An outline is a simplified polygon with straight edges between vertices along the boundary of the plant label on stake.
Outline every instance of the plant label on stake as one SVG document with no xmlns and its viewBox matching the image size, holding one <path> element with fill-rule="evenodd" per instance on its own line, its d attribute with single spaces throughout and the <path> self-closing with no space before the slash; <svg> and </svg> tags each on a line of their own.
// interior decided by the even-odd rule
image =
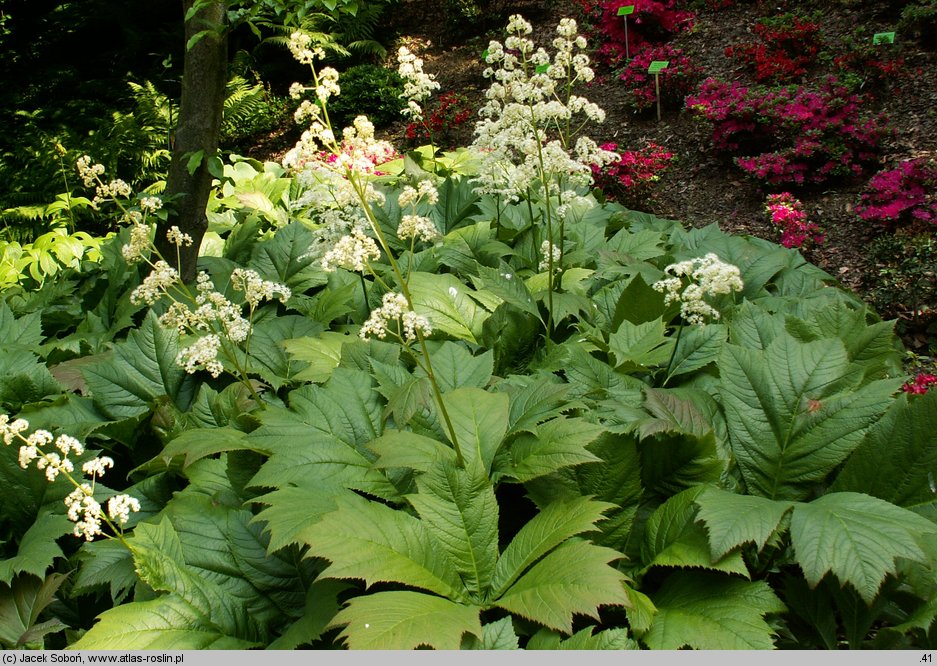
<svg viewBox="0 0 937 666">
<path fill-rule="evenodd" d="M 881 33 L 874 33 L 872 40 L 873 45 L 886 44 L 894 44 L 895 38 L 895 32 L 885 32 Z"/>
<path fill-rule="evenodd" d="M 652 61 L 648 68 L 648 73 L 654 75 L 655 79 L 655 87 L 657 103 L 657 118 L 659 122 L 661 119 L 661 107 L 659 81 L 659 73 L 669 65 L 669 61 Z"/>
<path fill-rule="evenodd" d="M 625 37 L 626 61 L 630 60 L 628 29 L 628 15 L 633 14 L 635 6 L 633 5 L 627 5 L 619 8 L 617 14 L 624 18 L 624 31 Z"/>
</svg>

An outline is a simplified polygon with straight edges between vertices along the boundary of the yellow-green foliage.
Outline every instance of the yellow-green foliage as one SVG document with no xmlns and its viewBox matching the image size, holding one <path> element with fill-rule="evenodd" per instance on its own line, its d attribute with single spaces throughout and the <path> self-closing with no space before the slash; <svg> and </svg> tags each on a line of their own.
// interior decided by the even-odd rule
<svg viewBox="0 0 937 666">
<path fill-rule="evenodd" d="M 12 286 L 30 278 L 41 285 L 46 278 L 53 276 L 66 268 L 79 269 L 83 260 L 97 262 L 101 257 L 100 246 L 107 237 L 95 237 L 85 232 L 80 231 L 69 234 L 65 228 L 58 228 L 41 235 L 33 243 L 25 243 L 0 241 L 0 289 Z"/>
</svg>

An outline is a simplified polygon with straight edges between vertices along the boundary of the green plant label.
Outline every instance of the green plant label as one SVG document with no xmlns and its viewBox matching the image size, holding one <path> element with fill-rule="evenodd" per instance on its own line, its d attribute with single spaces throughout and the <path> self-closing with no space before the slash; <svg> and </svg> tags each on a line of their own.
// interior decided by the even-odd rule
<svg viewBox="0 0 937 666">
<path fill-rule="evenodd" d="M 884 32 L 882 33 L 875 33 L 872 39 L 872 43 L 876 45 L 879 44 L 893 44 L 895 40 L 895 32 Z"/>
<path fill-rule="evenodd" d="M 536 67 L 535 72 L 538 74 L 546 73 L 549 69 L 550 65 L 548 64 L 543 64 Z"/>
<path fill-rule="evenodd" d="M 648 71 L 649 74 L 658 74 L 662 70 L 668 67 L 670 61 L 652 61 L 649 66 Z"/>
<path fill-rule="evenodd" d="M 481 57 L 483 61 L 486 61 L 489 54 L 489 50 L 487 49 L 482 52 Z"/>
<path fill-rule="evenodd" d="M 628 6 L 623 6 L 618 9 L 617 16 L 625 16 L 633 14 L 635 7 L 634 5 L 626 5 Z"/>
</svg>

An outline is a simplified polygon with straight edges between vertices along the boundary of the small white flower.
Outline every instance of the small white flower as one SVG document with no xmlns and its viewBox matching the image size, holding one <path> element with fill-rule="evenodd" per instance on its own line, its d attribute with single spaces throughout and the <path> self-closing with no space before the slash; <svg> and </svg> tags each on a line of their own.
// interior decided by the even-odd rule
<svg viewBox="0 0 937 666">
<path fill-rule="evenodd" d="M 191 246 L 193 243 L 193 239 L 188 233 L 183 233 L 178 226 L 173 226 L 166 232 L 167 239 L 172 243 L 179 247 L 184 246 Z"/>
<path fill-rule="evenodd" d="M 93 477 L 99 477 L 104 475 L 106 470 L 113 467 L 114 462 L 112 458 L 105 456 L 104 456 L 85 462 L 82 466 L 82 471 L 87 475 Z"/>
<path fill-rule="evenodd" d="M 126 494 L 121 494 L 111 497 L 108 501 L 107 506 L 107 510 L 109 518 L 121 525 L 125 525 L 128 521 L 130 512 L 138 512 L 140 509 L 140 502 L 135 498 Z"/>
</svg>

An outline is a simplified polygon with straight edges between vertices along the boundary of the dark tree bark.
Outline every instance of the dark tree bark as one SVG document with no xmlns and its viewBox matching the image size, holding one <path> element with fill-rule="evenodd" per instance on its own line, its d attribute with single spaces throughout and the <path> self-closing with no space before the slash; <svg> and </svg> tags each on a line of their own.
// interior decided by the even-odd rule
<svg viewBox="0 0 937 666">
<path fill-rule="evenodd" d="M 208 169 L 209 159 L 215 156 L 219 145 L 227 77 L 227 40 L 225 4 L 223 0 L 211 0 L 186 22 L 185 35 L 186 42 L 205 29 L 214 31 L 199 40 L 185 53 L 178 125 L 176 129 L 171 162 L 167 179 L 165 195 L 168 200 L 169 216 L 157 233 L 157 247 L 165 259 L 173 265 L 176 261 L 176 248 L 165 239 L 165 231 L 175 225 L 193 238 L 193 246 L 181 248 L 178 270 L 183 281 L 190 282 L 195 279 L 199 245 L 207 228 L 206 208 L 212 184 L 212 176 Z M 193 173 L 189 173 L 190 158 L 199 152 L 203 157 Z M 183 0 L 183 11 L 187 13 L 197 0 Z"/>
</svg>

